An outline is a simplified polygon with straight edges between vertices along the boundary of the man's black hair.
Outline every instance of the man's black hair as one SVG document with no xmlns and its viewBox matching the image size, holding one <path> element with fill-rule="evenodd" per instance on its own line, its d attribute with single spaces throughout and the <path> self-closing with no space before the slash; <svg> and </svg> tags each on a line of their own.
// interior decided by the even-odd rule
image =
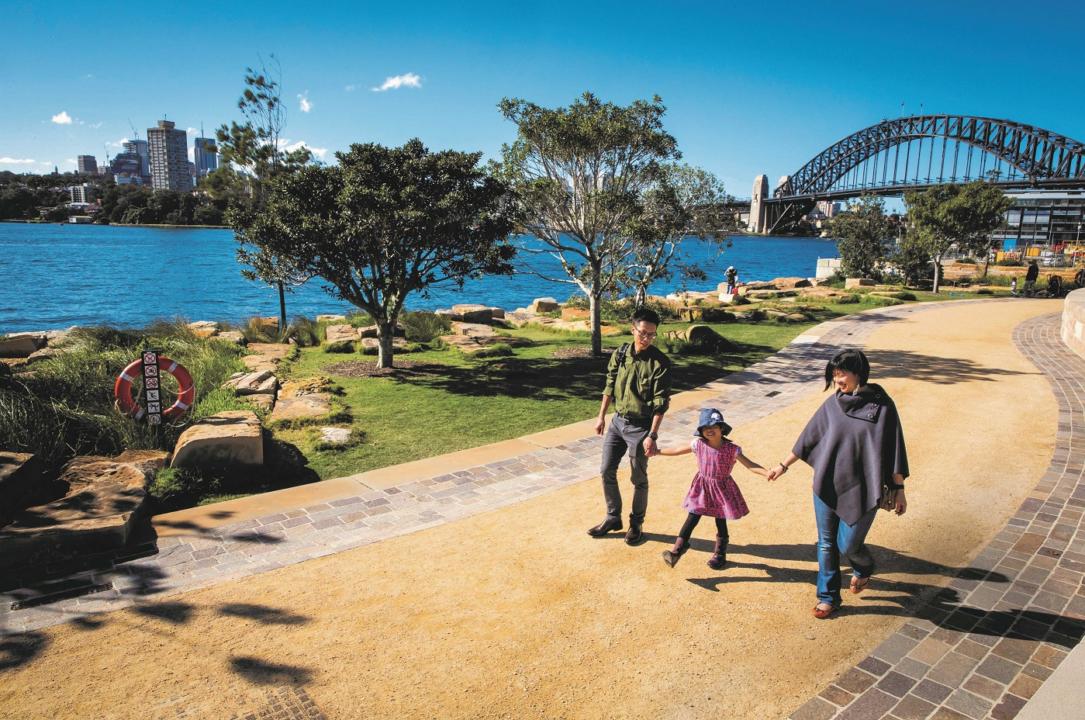
<svg viewBox="0 0 1085 720">
<path fill-rule="evenodd" d="M 649 322 L 657 326 L 660 325 L 660 318 L 657 312 L 647 307 L 643 306 L 636 309 L 632 316 L 631 321 L 634 325 L 641 321 Z"/>
<path fill-rule="evenodd" d="M 833 381 L 833 374 L 834 370 L 848 371 L 858 376 L 860 386 L 867 384 L 870 371 L 869 361 L 861 350 L 849 349 L 837 353 L 827 364 L 825 370 L 825 389 L 829 388 Z"/>
</svg>

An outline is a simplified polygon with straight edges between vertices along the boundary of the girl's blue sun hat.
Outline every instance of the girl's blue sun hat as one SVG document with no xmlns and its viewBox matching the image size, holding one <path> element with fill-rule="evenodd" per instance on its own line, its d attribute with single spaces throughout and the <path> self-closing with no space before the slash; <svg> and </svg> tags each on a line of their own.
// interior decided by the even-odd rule
<svg viewBox="0 0 1085 720">
<path fill-rule="evenodd" d="M 725 436 L 729 434 L 732 429 L 730 425 L 725 422 L 721 412 L 717 409 L 713 408 L 701 408 L 695 436 L 702 437 L 702 428 L 714 425 L 720 426 L 722 434 Z"/>
</svg>

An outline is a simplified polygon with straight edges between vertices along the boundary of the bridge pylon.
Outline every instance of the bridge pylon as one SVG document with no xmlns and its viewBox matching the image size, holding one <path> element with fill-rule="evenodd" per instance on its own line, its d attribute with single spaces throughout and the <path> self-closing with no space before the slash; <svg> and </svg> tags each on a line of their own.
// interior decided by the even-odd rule
<svg viewBox="0 0 1085 720">
<path fill-rule="evenodd" d="M 755 178 L 752 189 L 750 210 L 747 231 L 753 233 L 764 234 L 766 227 L 766 206 L 765 202 L 769 197 L 769 190 L 768 179 L 764 173 Z"/>
</svg>

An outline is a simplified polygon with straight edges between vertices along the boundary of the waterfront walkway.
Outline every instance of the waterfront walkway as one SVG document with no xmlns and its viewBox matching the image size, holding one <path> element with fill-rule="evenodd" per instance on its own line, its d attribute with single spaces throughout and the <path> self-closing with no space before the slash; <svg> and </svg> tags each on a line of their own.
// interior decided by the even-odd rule
<svg viewBox="0 0 1085 720">
<path fill-rule="evenodd" d="M 897 307 L 818 325 L 779 353 L 742 373 L 678 397 L 664 427 L 664 444 L 685 443 L 699 406 L 720 405 L 748 455 L 768 464 L 781 457 L 821 399 L 821 367 L 838 346 L 865 347 L 902 411 L 913 467 L 908 516 L 879 518 L 871 537 L 881 569 L 869 590 L 828 623 L 812 620 L 813 525 L 803 467 L 771 486 L 748 474 L 738 478 L 755 513 L 732 527 L 731 565 L 718 574 L 704 568 L 707 529 L 674 571 L 658 560 L 683 516 L 678 506 L 693 467 L 687 457 L 653 460 L 649 543 L 634 550 L 615 540 L 593 541 L 582 532 L 602 516 L 597 477 L 599 442 L 586 422 L 471 451 L 156 518 L 157 540 L 133 559 L 101 558 L 97 569 L 7 593 L 0 614 L 0 705 L 24 717 L 86 716 L 105 717 L 704 717 L 1013 717 L 1076 644 L 1085 615 L 1082 461 L 1083 363 L 1058 341 L 1057 301 L 973 301 Z"/>
</svg>

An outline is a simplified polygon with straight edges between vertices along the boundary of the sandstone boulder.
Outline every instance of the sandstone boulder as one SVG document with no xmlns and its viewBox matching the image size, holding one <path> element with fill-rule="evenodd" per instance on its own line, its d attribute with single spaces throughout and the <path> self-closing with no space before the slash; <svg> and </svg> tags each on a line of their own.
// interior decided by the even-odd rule
<svg viewBox="0 0 1085 720">
<path fill-rule="evenodd" d="M 536 298 L 530 305 L 529 310 L 537 314 L 542 313 L 558 311 L 561 307 L 555 298 L 548 297 Z"/>
<path fill-rule="evenodd" d="M 258 394 L 274 394 L 278 384 L 276 376 L 268 370 L 243 374 L 235 374 L 222 387 L 231 388 L 240 396 Z"/>
<path fill-rule="evenodd" d="M 703 349 L 715 352 L 734 349 L 735 346 L 709 326 L 703 325 L 692 325 L 681 333 L 685 340 L 691 344 Z"/>
<path fill-rule="evenodd" d="M 325 393 L 317 393 L 283 397 L 278 399 L 272 412 L 268 418 L 269 424 L 287 424 L 302 421 L 309 421 L 323 418 L 329 415 L 331 411 L 331 396 Z"/>
<path fill-rule="evenodd" d="M 491 318 L 495 320 L 503 320 L 506 314 L 504 309 L 499 307 L 490 307 L 491 314 Z"/>
<path fill-rule="evenodd" d="M 326 334 L 326 342 L 333 343 L 344 341 L 353 341 L 359 338 L 359 330 L 348 324 L 328 325 L 325 330 Z"/>
<path fill-rule="evenodd" d="M 257 330 L 273 335 L 277 335 L 279 331 L 279 319 L 276 315 L 271 317 L 260 317 L 251 319 L 249 324 Z"/>
<path fill-rule="evenodd" d="M 463 335 L 475 337 L 487 337 L 496 335 L 493 327 L 486 324 L 464 322 L 452 321 L 451 326 L 453 334 Z"/>
<path fill-rule="evenodd" d="M 218 323 L 211 321 L 197 321 L 188 323 L 188 327 L 197 337 L 204 338 L 208 338 L 216 335 L 219 331 L 219 327 Z"/>
<path fill-rule="evenodd" d="M 348 445 L 352 443 L 352 430 L 349 428 L 335 427 L 320 427 L 320 443 L 329 447 L 339 447 Z"/>
<path fill-rule="evenodd" d="M 244 346 L 247 342 L 243 334 L 239 331 L 232 330 L 230 331 L 223 331 L 214 336 L 215 339 L 227 342 L 231 342 L 239 345 Z"/>
<path fill-rule="evenodd" d="M 276 398 L 274 394 L 255 394 L 242 397 L 243 401 L 255 407 L 259 410 L 266 413 L 270 411 L 274 405 Z"/>
<path fill-rule="evenodd" d="M 46 345 L 47 341 L 45 336 L 40 334 L 17 334 L 0 338 L 0 357 L 7 358 L 26 358 Z"/>
<path fill-rule="evenodd" d="M 776 278 L 772 281 L 777 289 L 785 290 L 810 287 L 811 283 L 808 279 L 799 277 L 785 277 L 783 278 Z"/>
<path fill-rule="evenodd" d="M 50 346 L 46 346 L 34 352 L 29 356 L 26 359 L 27 364 L 31 364 L 58 356 L 64 352 L 64 351 L 58 348 Z"/>
<path fill-rule="evenodd" d="M 339 314 L 318 314 L 316 317 L 317 322 L 340 323 L 346 322 L 346 316 Z"/>
<path fill-rule="evenodd" d="M 453 319 L 468 323 L 489 323 L 493 318 L 493 310 L 488 306 L 477 304 L 455 304 L 451 309 L 453 315 Z"/>
<path fill-rule="evenodd" d="M 253 371 L 274 371 L 277 364 L 282 360 L 291 356 L 297 352 L 296 347 L 291 345 L 275 343 L 251 343 L 246 347 L 252 353 L 241 358 L 243 364 Z"/>
<path fill-rule="evenodd" d="M 127 541 L 131 528 L 143 509 L 147 488 L 164 461 L 165 453 L 158 451 L 127 451 L 116 457 L 85 456 L 73 459 L 64 469 L 57 482 L 67 489 L 64 497 L 47 504 L 31 507 L 15 514 L 14 520 L 0 531 L 0 565 L 37 564 L 54 558 L 58 554 L 105 550 L 123 546 Z"/>
<path fill-rule="evenodd" d="M 845 281 L 845 289 L 854 289 L 864 287 L 872 287 L 876 284 L 874 280 L 869 278 L 847 278 Z"/>
<path fill-rule="evenodd" d="M 380 343 L 379 338 L 373 337 L 362 338 L 360 342 L 363 351 L 374 352 L 378 350 Z M 407 346 L 407 342 L 403 338 L 395 337 L 393 340 L 393 350 L 404 350 Z"/>
<path fill-rule="evenodd" d="M 22 501 L 31 491 L 41 472 L 40 464 L 33 454 L 0 451 L 0 527 L 11 520 L 12 515 L 23 507 Z"/>
<path fill-rule="evenodd" d="M 363 338 L 378 338 L 378 328 L 375 324 L 360 329 L 358 332 L 358 337 Z M 405 331 L 401 328 L 397 326 L 394 331 L 394 337 L 405 337 Z"/>
<path fill-rule="evenodd" d="M 262 465 L 264 456 L 262 431 L 259 420 L 251 410 L 221 412 L 203 419 L 186 429 L 177 440 L 170 466 L 187 468 L 229 465 Z"/>
</svg>

